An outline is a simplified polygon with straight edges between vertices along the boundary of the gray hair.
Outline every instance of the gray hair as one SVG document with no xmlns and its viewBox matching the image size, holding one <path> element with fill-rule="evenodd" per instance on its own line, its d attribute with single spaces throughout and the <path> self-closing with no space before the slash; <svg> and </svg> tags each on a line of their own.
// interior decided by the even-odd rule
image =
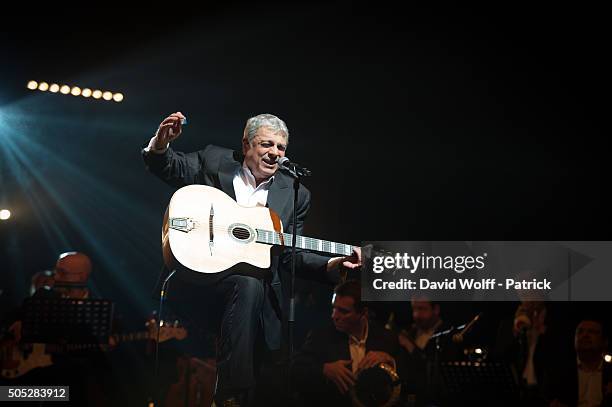
<svg viewBox="0 0 612 407">
<path fill-rule="evenodd" d="M 259 115 L 252 117 L 247 120 L 244 135 L 248 140 L 249 144 L 251 143 L 260 127 L 267 127 L 276 133 L 280 133 L 288 145 L 289 139 L 289 131 L 284 121 L 277 117 L 271 114 L 259 114 Z"/>
</svg>

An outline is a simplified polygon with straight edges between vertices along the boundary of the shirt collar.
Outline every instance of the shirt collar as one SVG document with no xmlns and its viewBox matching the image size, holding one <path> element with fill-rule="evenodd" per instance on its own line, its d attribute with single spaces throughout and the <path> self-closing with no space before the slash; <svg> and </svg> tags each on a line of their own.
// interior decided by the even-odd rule
<svg viewBox="0 0 612 407">
<path fill-rule="evenodd" d="M 356 336 L 352 335 L 349 334 L 349 343 L 359 345 L 365 345 L 366 342 L 368 337 L 369 329 L 369 324 L 367 318 L 365 321 L 365 332 L 363 337 L 360 341 Z"/>
<path fill-rule="evenodd" d="M 269 178 L 261 183 L 258 187 L 256 184 L 256 181 L 249 167 L 247 166 L 246 161 L 243 161 L 243 164 L 240 170 L 242 176 L 245 182 L 250 185 L 254 187 L 252 188 L 264 187 L 269 184 L 271 184 L 274 179 L 274 175 Z"/>
<path fill-rule="evenodd" d="M 587 372 L 601 372 L 603 369 L 603 357 L 602 359 L 595 370 L 585 370 L 587 369 L 583 368 L 583 364 L 581 361 L 579 356 L 576 357 L 577 363 L 577 365 L 578 369 Z"/>
</svg>

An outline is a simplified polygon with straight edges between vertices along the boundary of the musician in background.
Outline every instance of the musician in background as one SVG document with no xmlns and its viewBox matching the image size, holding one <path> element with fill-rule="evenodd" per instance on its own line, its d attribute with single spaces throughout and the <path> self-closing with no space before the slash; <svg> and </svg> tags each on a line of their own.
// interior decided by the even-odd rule
<svg viewBox="0 0 612 407">
<path fill-rule="evenodd" d="M 82 299 L 90 298 L 90 292 L 87 283 L 92 270 L 92 264 L 90 259 L 86 254 L 78 252 L 66 252 L 61 254 L 56 262 L 55 269 L 54 285 L 53 290 L 63 298 Z"/>
<path fill-rule="evenodd" d="M 50 352 L 44 351 L 44 355 L 51 356 L 52 364 L 47 363 L 30 371 L 23 376 L 8 382 L 14 385 L 70 385 L 70 399 L 78 405 L 104 406 L 109 405 L 109 390 L 113 387 L 108 384 L 112 377 L 105 355 L 96 348 L 88 348 L 79 352 Z M 87 282 L 92 270 L 92 262 L 86 254 L 72 251 L 63 253 L 59 255 L 53 271 L 44 271 L 35 273 L 31 280 L 32 284 L 30 290 L 32 297 L 84 299 L 90 297 Z M 22 347 L 22 326 L 23 312 L 21 306 L 17 313 L 18 317 L 9 328 L 9 332 L 12 336 L 15 345 Z"/>
<path fill-rule="evenodd" d="M 612 364 L 604 360 L 604 354 L 608 348 L 608 335 L 602 322 L 596 319 L 583 319 L 578 324 L 575 331 L 574 342 L 575 353 L 571 355 L 571 359 L 557 361 L 555 368 L 550 370 L 545 379 L 545 394 L 549 407 L 565 407 L 574 406 L 587 407 L 612 406 Z"/>
<path fill-rule="evenodd" d="M 45 270 L 34 274 L 31 279 L 30 296 L 35 297 L 41 296 L 55 298 L 59 297 L 64 298 L 84 299 L 89 297 L 89 290 L 87 287 L 87 281 L 91 273 L 92 265 L 91 261 L 87 255 L 77 252 L 66 252 L 59 255 L 55 266 L 54 271 Z M 22 321 L 21 311 L 18 311 L 15 321 L 10 326 L 8 330 L 18 344 L 21 340 Z"/>
<path fill-rule="evenodd" d="M 332 305 L 331 323 L 310 332 L 300 352 L 295 355 L 291 368 L 292 379 L 299 390 L 300 396 L 310 405 L 350 405 L 349 391 L 355 384 L 359 373 L 383 363 L 397 370 L 396 360 L 399 347 L 396 336 L 381 325 L 368 319 L 368 308 L 361 300 L 361 284 L 354 280 L 348 280 L 335 288 Z"/>
<path fill-rule="evenodd" d="M 218 188 L 244 206 L 268 206 L 279 215 L 286 231 L 292 231 L 293 179 L 282 171 L 278 171 L 277 159 L 284 157 L 288 146 L 289 132 L 285 123 L 275 115 L 263 114 L 248 119 L 242 137 L 240 152 L 213 145 L 192 153 L 176 152 L 169 144 L 181 134 L 184 115 L 177 111 L 162 121 L 156 134 L 141 152 L 147 169 L 173 187 L 181 187 L 192 184 L 202 184 Z M 182 309 L 199 315 L 203 325 L 209 323 L 214 313 L 202 313 L 201 309 L 212 309 L 211 305 L 221 304 L 219 344 L 217 358 L 218 380 L 215 400 L 218 405 L 248 404 L 255 383 L 254 348 L 258 335 L 262 336 L 268 350 L 278 350 L 281 346 L 281 327 L 287 305 L 283 295 L 281 269 L 289 270 L 291 261 L 290 250 L 284 250 L 281 255 L 275 254 L 268 274 L 259 278 L 233 274 L 211 286 L 206 286 L 201 274 L 187 271 L 178 273 L 169 284 L 168 301 L 180 300 L 187 306 Z M 297 254 L 297 271 L 307 276 L 324 281 L 341 266 L 352 268 L 360 267 L 360 253 L 358 249 L 352 256 L 332 258 L 302 251 Z M 310 191 L 300 184 L 297 208 L 297 234 L 303 234 L 305 220 L 310 204 Z M 161 274 L 158 286 L 170 273 L 166 270 Z"/>
<path fill-rule="evenodd" d="M 425 297 L 418 297 L 411 300 L 412 323 L 408 328 L 401 331 L 397 338 L 401 346 L 400 359 L 404 394 L 415 395 L 419 405 L 427 400 L 431 400 L 434 396 L 430 385 L 431 377 L 427 376 L 431 369 L 430 364 L 434 362 L 436 350 L 429 340 L 433 335 L 449 328 L 444 322 L 441 315 L 441 303 L 433 301 Z M 438 360 L 451 360 L 455 354 L 456 348 L 447 338 L 443 338 L 442 354 L 438 355 Z"/>
<path fill-rule="evenodd" d="M 424 298 L 412 299 L 411 303 L 413 323 L 408 329 L 402 331 L 399 337 L 399 341 L 401 345 L 408 353 L 412 354 L 419 351 L 423 351 L 426 347 L 431 337 L 435 333 L 440 331 L 443 325 L 443 321 L 441 317 L 441 307 L 439 302 L 430 301 Z"/>
<path fill-rule="evenodd" d="M 521 402 L 526 405 L 540 406 L 545 398 L 543 385 L 548 374 L 555 369 L 559 360 L 563 360 L 571 350 L 571 341 L 564 339 L 569 336 L 562 328 L 562 323 L 558 320 L 564 317 L 563 313 L 555 312 L 554 304 L 549 303 L 539 300 L 523 300 L 518 304 L 513 317 L 500 322 L 495 343 L 491 357 L 508 363 L 513 369 L 518 377 L 521 394 Z"/>
<path fill-rule="evenodd" d="M 30 292 L 30 296 L 41 295 L 49 295 L 49 292 L 53 289 L 55 282 L 55 273 L 50 270 L 43 270 L 45 271 L 40 271 L 34 274 L 31 280 Z"/>
</svg>

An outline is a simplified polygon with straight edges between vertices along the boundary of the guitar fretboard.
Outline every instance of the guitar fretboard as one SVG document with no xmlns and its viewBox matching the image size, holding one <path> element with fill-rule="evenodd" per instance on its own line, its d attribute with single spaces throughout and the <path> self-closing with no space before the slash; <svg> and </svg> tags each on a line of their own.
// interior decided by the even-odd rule
<svg viewBox="0 0 612 407">
<path fill-rule="evenodd" d="M 140 332 L 134 332 L 132 333 L 115 335 L 117 342 L 126 342 L 144 340 L 151 339 L 151 337 L 148 331 L 144 331 Z"/>
<path fill-rule="evenodd" d="M 296 247 L 309 250 L 346 256 L 350 256 L 353 252 L 353 247 L 355 246 L 340 243 L 296 235 Z M 263 230 L 257 229 L 257 242 L 262 243 L 291 247 L 293 235 L 288 233 L 281 233 L 273 231 Z"/>
<path fill-rule="evenodd" d="M 105 349 L 109 345 L 102 343 L 100 344 L 46 344 L 46 348 L 47 352 L 70 352 L 83 351 L 95 349 Z M 112 336 L 117 344 L 125 342 L 145 340 L 152 339 L 150 333 L 147 331 L 140 331 L 142 332 L 137 332 L 122 334 L 116 334 Z"/>
</svg>

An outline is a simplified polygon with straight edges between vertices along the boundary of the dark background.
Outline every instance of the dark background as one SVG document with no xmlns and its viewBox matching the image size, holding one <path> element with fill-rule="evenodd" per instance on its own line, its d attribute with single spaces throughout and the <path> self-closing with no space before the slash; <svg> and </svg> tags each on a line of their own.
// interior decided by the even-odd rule
<svg viewBox="0 0 612 407">
<path fill-rule="evenodd" d="M 47 13 L 29 10 L 6 18 L 1 28 L 0 107 L 0 203 L 14 211 L 11 221 L 0 223 L 0 283 L 3 311 L 19 304 L 26 294 L 31 274 L 53 267 L 59 253 L 72 249 L 88 253 L 95 263 L 91 282 L 97 295 L 113 299 L 127 326 L 139 326 L 156 305 L 150 296 L 161 263 L 160 232 L 163 212 L 173 191 L 145 171 L 139 153 L 166 114 L 181 110 L 190 121 L 174 148 L 191 152 L 209 143 L 238 148 L 246 118 L 266 111 L 285 119 L 290 131 L 289 157 L 311 169 L 314 176 L 305 182 L 313 196 L 306 235 L 352 244 L 375 240 L 610 240 L 608 143 L 602 122 L 609 81 L 602 9 L 582 7 L 511 5 L 501 8 L 463 9 L 336 4 L 254 5 L 209 3 L 197 12 L 168 4 L 155 14 L 104 9 Z M 30 79 L 123 92 L 126 99 L 120 104 L 31 91 L 24 86 Z M 446 318 L 459 324 L 485 308 L 488 313 L 481 341 L 491 341 L 498 319 L 511 316 L 516 304 L 464 303 L 445 307 Z M 299 290 L 303 299 L 310 294 L 315 304 L 311 313 L 302 302 L 299 333 L 326 318 L 331 287 L 300 281 Z M 570 328 L 583 312 L 606 311 L 607 303 L 560 305 Z M 408 305 L 382 304 L 382 314 L 396 308 L 403 323 L 410 319 Z"/>
</svg>

